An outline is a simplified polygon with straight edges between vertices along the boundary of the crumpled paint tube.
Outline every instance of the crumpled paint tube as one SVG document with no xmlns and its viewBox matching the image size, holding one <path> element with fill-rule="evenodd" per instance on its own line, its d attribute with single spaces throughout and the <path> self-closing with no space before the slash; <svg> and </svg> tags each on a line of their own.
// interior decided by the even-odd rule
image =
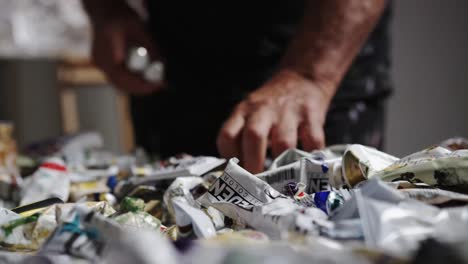
<svg viewBox="0 0 468 264">
<path fill-rule="evenodd" d="M 184 228 L 189 230 L 185 232 L 178 233 L 183 236 L 190 235 L 187 233 L 193 232 L 197 238 L 207 238 L 212 237 L 216 235 L 216 231 L 211 220 L 203 211 L 188 204 L 184 198 L 180 197 L 175 197 L 172 202 L 174 207 L 177 226 L 179 227 L 179 231 Z"/>
<path fill-rule="evenodd" d="M 259 179 L 236 164 L 237 159 L 231 159 L 228 164 L 222 176 L 215 181 L 208 192 L 201 199 L 202 204 L 214 207 L 230 218 L 248 225 L 268 235 L 270 238 L 275 239 L 286 236 L 289 230 L 295 230 L 297 218 L 309 218 L 310 221 L 315 218 L 326 219 L 326 214 L 317 208 L 308 208 L 298 205 L 294 200 L 283 195 L 274 189 L 265 182 Z"/>
</svg>

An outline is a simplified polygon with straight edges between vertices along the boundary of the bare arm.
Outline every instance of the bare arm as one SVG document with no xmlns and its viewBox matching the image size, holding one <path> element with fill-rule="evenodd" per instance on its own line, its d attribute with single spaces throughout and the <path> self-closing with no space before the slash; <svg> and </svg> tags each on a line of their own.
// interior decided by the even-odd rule
<svg viewBox="0 0 468 264">
<path fill-rule="evenodd" d="M 368 35 L 374 28 L 385 8 L 386 4 L 386 0 L 310 0 L 306 2 L 306 14 L 301 27 L 289 47 L 283 62 L 284 69 L 288 69 L 297 73 L 309 79 L 332 83 L 330 88 L 336 88 L 326 92 L 334 93 L 344 75 L 355 57 L 367 39 Z"/>
<path fill-rule="evenodd" d="M 226 157 L 240 156 L 245 168 L 255 173 L 262 170 L 267 148 L 270 146 L 275 157 L 288 148 L 295 147 L 300 140 L 303 148 L 309 150 L 325 147 L 325 136 L 323 132 L 323 127 L 329 104 L 342 78 L 380 17 L 386 5 L 386 0 L 308 0 L 306 4 L 305 16 L 302 25 L 290 45 L 283 60 L 281 69 L 268 81 L 237 106 L 220 131 L 217 142 L 218 148 L 221 154 Z"/>
</svg>

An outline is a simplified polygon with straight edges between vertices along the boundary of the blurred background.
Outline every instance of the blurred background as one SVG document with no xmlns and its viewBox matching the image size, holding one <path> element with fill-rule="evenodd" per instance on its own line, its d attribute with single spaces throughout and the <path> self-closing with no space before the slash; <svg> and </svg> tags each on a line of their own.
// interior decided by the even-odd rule
<svg viewBox="0 0 468 264">
<path fill-rule="evenodd" d="M 133 138 L 128 113 L 127 97 L 109 86 L 102 74 L 91 65 L 88 59 L 90 36 L 89 24 L 78 0 L 0 0 L 0 120 L 12 120 L 15 125 L 17 139 L 20 146 L 43 139 L 80 131 L 98 131 L 103 135 L 104 143 L 109 150 L 120 153 L 133 149 Z M 395 91 L 388 104 L 386 151 L 398 156 L 405 155 L 452 136 L 468 136 L 467 110 L 465 101 L 468 93 L 468 31 L 466 33 L 468 1 L 452 0 L 417 0 L 407 1 L 394 1 L 392 46 L 393 72 Z"/>
</svg>

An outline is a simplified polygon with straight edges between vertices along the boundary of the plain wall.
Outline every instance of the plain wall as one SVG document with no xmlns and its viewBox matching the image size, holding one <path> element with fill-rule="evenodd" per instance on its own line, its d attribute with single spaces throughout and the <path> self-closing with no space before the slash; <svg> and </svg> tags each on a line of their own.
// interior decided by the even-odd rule
<svg viewBox="0 0 468 264">
<path fill-rule="evenodd" d="M 77 90 L 77 97 L 79 121 L 80 128 L 84 131 L 98 131 L 103 137 L 105 149 L 118 153 L 122 153 L 124 148 L 121 143 L 120 137 L 124 131 L 120 131 L 119 120 L 119 114 L 117 106 L 117 93 L 113 87 L 106 85 L 107 86 L 89 87 Z"/>
<path fill-rule="evenodd" d="M 393 68 L 395 88 L 395 93 L 389 102 L 386 151 L 400 156 L 413 152 L 452 136 L 468 136 L 468 1 L 462 0 L 400 0 L 394 1 L 393 36 L 392 40 L 393 50 Z"/>
<path fill-rule="evenodd" d="M 35 59 L 37 60 L 5 60 L 0 62 L 0 119 L 13 121 L 15 128 L 15 137 L 21 145 L 43 139 L 57 136 L 61 134 L 61 118 L 56 81 L 56 62 L 52 60 Z"/>
</svg>

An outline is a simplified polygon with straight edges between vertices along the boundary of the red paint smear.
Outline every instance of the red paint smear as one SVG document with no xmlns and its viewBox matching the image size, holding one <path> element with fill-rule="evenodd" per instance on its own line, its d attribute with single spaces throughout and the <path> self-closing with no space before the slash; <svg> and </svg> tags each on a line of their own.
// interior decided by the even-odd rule
<svg viewBox="0 0 468 264">
<path fill-rule="evenodd" d="M 47 163 L 44 163 L 39 167 L 44 168 L 45 168 L 53 170 L 65 172 L 67 171 L 66 167 L 59 164 L 54 163 L 50 163 L 46 162 Z"/>
</svg>

